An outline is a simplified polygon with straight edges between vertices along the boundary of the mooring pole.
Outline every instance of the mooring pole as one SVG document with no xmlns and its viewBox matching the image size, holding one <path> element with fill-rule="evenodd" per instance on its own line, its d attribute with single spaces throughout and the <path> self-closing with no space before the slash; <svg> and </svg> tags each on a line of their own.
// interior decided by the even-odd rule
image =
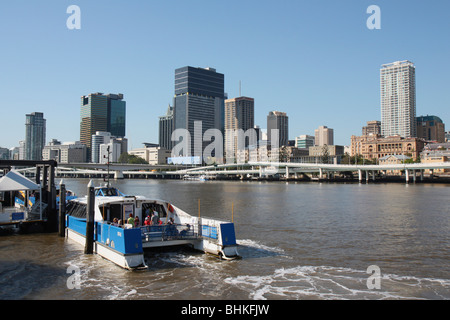
<svg viewBox="0 0 450 320">
<path fill-rule="evenodd" d="M 61 237 L 65 237 L 65 225 L 66 201 L 66 190 L 65 185 L 61 179 L 60 183 L 59 202 L 59 236 Z"/>
<path fill-rule="evenodd" d="M 88 185 L 87 201 L 86 224 L 86 238 L 84 254 L 93 254 L 94 229 L 94 220 L 95 198 L 95 194 L 93 181 L 91 180 Z"/>
<path fill-rule="evenodd" d="M 48 166 L 49 173 L 48 176 L 48 181 L 47 190 L 48 196 L 47 200 L 48 205 L 47 210 L 48 214 L 47 216 L 48 222 L 53 233 L 58 231 L 57 215 L 56 196 L 55 175 L 55 166 L 52 164 Z"/>
</svg>

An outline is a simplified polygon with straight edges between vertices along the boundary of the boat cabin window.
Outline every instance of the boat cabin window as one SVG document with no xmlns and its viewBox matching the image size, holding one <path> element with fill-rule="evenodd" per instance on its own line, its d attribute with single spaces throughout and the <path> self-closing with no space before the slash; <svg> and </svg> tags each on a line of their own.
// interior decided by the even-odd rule
<svg viewBox="0 0 450 320">
<path fill-rule="evenodd" d="M 167 213 L 165 208 L 163 204 L 155 203 L 143 203 L 135 207 L 135 203 L 131 202 L 125 203 L 108 203 L 99 205 L 98 208 L 104 220 L 111 223 L 116 217 L 123 225 L 128 219 L 131 213 L 133 217 L 138 216 L 142 224 L 146 217 L 156 211 L 160 219 L 164 219 L 167 218 Z"/>
<path fill-rule="evenodd" d="M 143 203 L 142 206 L 143 219 L 145 219 L 146 216 L 149 215 L 151 216 L 151 213 L 155 211 L 158 212 L 159 219 L 167 217 L 167 214 L 163 205 L 156 203 Z"/>
<path fill-rule="evenodd" d="M 126 221 L 128 218 L 130 213 L 134 216 L 135 214 L 134 205 L 131 203 L 126 204 L 126 210 L 122 203 L 113 203 L 111 204 L 103 204 L 98 207 L 101 214 L 104 220 L 107 221 L 111 222 L 116 218 L 119 220 Z"/>
<path fill-rule="evenodd" d="M 68 215 L 78 218 L 86 218 L 86 215 L 87 205 L 85 204 L 73 201 L 70 201 L 67 206 L 66 211 Z"/>
<path fill-rule="evenodd" d="M 111 204 L 109 208 L 109 221 L 113 221 L 115 217 L 116 218 L 119 220 L 123 219 L 122 218 L 122 208 L 121 204 Z"/>
<path fill-rule="evenodd" d="M 101 188 L 97 189 L 95 195 L 98 196 L 119 196 L 119 194 L 116 188 L 111 188 L 103 187 L 105 188 Z"/>
</svg>

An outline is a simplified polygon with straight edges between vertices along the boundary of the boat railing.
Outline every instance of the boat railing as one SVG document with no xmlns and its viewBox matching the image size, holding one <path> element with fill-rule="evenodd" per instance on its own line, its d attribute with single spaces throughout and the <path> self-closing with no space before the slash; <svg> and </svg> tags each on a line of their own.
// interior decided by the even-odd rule
<svg viewBox="0 0 450 320">
<path fill-rule="evenodd" d="M 195 226 L 187 224 L 167 224 L 165 225 L 141 226 L 141 234 L 143 241 L 159 241 L 182 240 L 195 240 L 199 238 L 198 234 L 198 230 L 196 230 Z"/>
</svg>

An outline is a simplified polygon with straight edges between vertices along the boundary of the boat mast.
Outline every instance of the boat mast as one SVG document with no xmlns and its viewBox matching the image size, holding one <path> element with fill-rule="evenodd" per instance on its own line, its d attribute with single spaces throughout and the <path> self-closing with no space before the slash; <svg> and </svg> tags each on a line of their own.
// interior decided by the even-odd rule
<svg viewBox="0 0 450 320">
<path fill-rule="evenodd" d="M 107 178 L 106 176 L 107 188 L 111 187 L 110 186 L 110 156 L 111 152 L 110 151 L 110 147 L 108 144 L 107 149 L 107 156 L 105 154 L 104 157 L 105 158 L 107 157 Z"/>
</svg>

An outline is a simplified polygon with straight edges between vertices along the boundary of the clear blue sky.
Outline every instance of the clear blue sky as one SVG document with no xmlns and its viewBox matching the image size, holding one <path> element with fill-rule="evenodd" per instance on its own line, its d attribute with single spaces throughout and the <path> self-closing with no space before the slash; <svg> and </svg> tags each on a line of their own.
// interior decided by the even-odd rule
<svg viewBox="0 0 450 320">
<path fill-rule="evenodd" d="M 267 113 L 273 109 L 288 113 L 291 139 L 300 134 L 312 134 L 318 126 L 325 125 L 335 130 L 335 144 L 349 145 L 351 134 L 360 135 L 362 126 L 369 120 L 381 120 L 379 77 L 380 65 L 399 60 L 411 60 L 416 66 L 417 115 L 437 114 L 450 128 L 450 0 L 419 1 L 405 0 L 387 1 L 337 0 L 235 0 L 107 0 L 78 0 L 2 1 L 0 8 L 0 88 L 1 98 L 0 147 L 15 147 L 25 136 L 25 114 L 37 111 L 42 112 L 47 120 L 47 142 L 53 138 L 63 141 L 79 141 L 80 96 L 94 92 L 123 93 L 127 104 L 127 134 L 130 148 L 142 147 L 141 142 L 158 142 L 158 116 L 163 116 L 174 95 L 174 69 L 185 66 L 212 67 L 225 74 L 225 90 L 230 98 L 239 96 L 239 81 L 242 81 L 242 94 L 255 98 L 255 123 L 265 129 Z M 67 7 L 74 4 L 81 8 L 81 30 L 70 30 L 66 27 Z M 366 25 L 368 6 L 373 4 L 381 7 L 381 30 L 369 30 Z"/>
</svg>

